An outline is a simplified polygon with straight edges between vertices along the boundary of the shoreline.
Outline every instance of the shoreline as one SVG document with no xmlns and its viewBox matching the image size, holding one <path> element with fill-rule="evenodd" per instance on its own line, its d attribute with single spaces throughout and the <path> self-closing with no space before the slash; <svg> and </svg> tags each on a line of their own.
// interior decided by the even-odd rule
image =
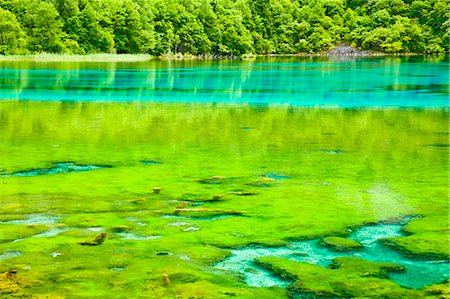
<svg viewBox="0 0 450 299">
<path fill-rule="evenodd" d="M 92 54 L 84 55 L 62 54 L 46 54 L 12 55 L 0 55 L 0 61 L 25 61 L 50 62 L 63 60 L 70 62 L 138 62 L 154 60 L 174 61 L 189 60 L 209 61 L 220 60 L 242 60 L 246 61 L 261 58 L 304 57 L 327 57 L 331 58 L 335 57 L 356 58 L 391 57 L 413 57 L 417 56 L 430 57 L 435 57 L 448 56 L 448 54 L 436 54 L 414 53 L 381 53 L 377 52 L 360 54 L 346 54 L 338 55 L 325 52 L 319 53 L 306 53 L 284 54 L 245 54 L 240 56 L 228 55 L 186 55 L 180 54 L 168 56 L 154 56 L 147 54 Z"/>
</svg>

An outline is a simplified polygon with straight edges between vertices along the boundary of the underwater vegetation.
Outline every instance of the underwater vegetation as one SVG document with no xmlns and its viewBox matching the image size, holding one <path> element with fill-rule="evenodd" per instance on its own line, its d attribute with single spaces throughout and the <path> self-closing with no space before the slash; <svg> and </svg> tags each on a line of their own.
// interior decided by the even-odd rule
<svg viewBox="0 0 450 299">
<path fill-rule="evenodd" d="M 448 109 L 328 109 L 279 106 L 201 104 L 109 103 L 0 101 L 0 297 L 74 298 L 278 298 L 363 297 L 406 298 L 445 298 L 449 296 L 448 280 L 449 238 L 448 203 L 448 175 L 449 147 L 428 145 L 448 144 Z M 253 253 L 261 249 L 264 253 L 248 260 L 244 271 L 219 266 L 245 251 Z M 82 171 L 43 172 L 68 161 L 79 166 L 110 166 Z M 247 280 L 253 274 L 261 273 L 267 283 L 253 284 Z M 391 260 L 372 258 L 380 251 Z M 29 172 L 26 176 L 11 175 Z"/>
</svg>

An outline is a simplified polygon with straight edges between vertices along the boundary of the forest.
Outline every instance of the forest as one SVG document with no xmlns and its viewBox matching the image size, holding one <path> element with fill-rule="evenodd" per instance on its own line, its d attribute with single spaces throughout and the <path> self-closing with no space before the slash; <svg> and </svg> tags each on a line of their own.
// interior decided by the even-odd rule
<svg viewBox="0 0 450 299">
<path fill-rule="evenodd" d="M 387 53 L 449 53 L 449 0 L 443 0 L 0 0 L 0 54 L 9 55 L 42 53 L 85 54 L 103 53 L 132 54 L 144 53 L 157 56 L 179 54 L 203 55 L 208 54 L 228 55 L 317 53 L 329 50 L 338 44 L 347 44 L 359 49 Z"/>
</svg>

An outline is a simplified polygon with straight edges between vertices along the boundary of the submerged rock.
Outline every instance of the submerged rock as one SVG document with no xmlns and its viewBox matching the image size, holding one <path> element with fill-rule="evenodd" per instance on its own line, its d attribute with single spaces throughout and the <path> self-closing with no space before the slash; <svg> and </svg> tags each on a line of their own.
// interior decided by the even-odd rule
<svg viewBox="0 0 450 299">
<path fill-rule="evenodd" d="M 118 226 L 114 226 L 110 229 L 114 232 L 123 232 L 130 231 L 131 228 L 129 226 L 125 225 L 116 225 Z"/>
<path fill-rule="evenodd" d="M 213 196 L 210 201 L 219 201 L 226 195 L 224 194 L 217 194 Z"/>
<path fill-rule="evenodd" d="M 338 237 L 326 237 L 321 240 L 320 244 L 321 246 L 329 248 L 331 250 L 341 252 L 357 250 L 362 249 L 364 246 L 360 243 L 356 241 L 349 239 Z"/>
<path fill-rule="evenodd" d="M 81 241 L 77 243 L 80 245 L 87 245 L 92 246 L 101 245 L 105 240 L 107 236 L 107 233 L 104 232 L 96 236 L 94 240 L 88 241 Z"/>
<path fill-rule="evenodd" d="M 175 207 L 175 209 L 173 213 L 175 215 L 177 215 L 184 209 L 188 206 L 188 203 L 187 202 L 183 202 L 179 204 Z"/>
</svg>

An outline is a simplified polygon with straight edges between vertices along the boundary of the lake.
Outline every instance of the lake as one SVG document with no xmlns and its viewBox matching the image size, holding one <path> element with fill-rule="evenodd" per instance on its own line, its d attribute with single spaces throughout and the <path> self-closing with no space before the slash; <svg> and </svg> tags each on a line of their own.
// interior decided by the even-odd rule
<svg viewBox="0 0 450 299">
<path fill-rule="evenodd" d="M 1 267 L 0 294 L 114 298 L 288 298 L 405 296 L 409 298 L 421 298 L 447 292 L 448 265 L 449 72 L 448 57 L 372 57 L 368 58 L 334 57 L 279 57 L 240 61 L 174 61 L 98 62 L 10 60 L 0 60 L 0 253 Z M 359 242 L 358 249 L 343 249 L 338 245 L 324 245 L 325 236 L 343 244 Z"/>
<path fill-rule="evenodd" d="M 146 101 L 202 103 L 208 102 L 221 103 L 242 103 L 281 104 L 297 106 L 368 107 L 437 107 L 448 106 L 449 83 L 448 59 L 414 57 L 402 58 L 394 57 L 357 59 L 348 57 L 340 58 L 310 57 L 306 58 L 285 58 L 257 59 L 253 61 L 154 61 L 97 63 L 93 62 L 60 62 L 0 61 L 0 98 L 5 99 L 90 101 Z"/>
</svg>

